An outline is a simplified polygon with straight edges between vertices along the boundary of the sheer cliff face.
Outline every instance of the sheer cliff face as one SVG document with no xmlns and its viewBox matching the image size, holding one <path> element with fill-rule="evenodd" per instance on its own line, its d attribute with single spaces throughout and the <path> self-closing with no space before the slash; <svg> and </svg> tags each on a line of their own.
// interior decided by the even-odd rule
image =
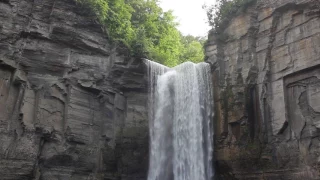
<svg viewBox="0 0 320 180">
<path fill-rule="evenodd" d="M 224 32 L 225 40 L 218 40 L 216 35 L 209 35 L 209 44 L 206 48 L 207 62 L 212 64 L 216 89 L 215 93 L 216 123 L 216 150 L 217 170 L 221 176 L 228 178 L 251 179 L 319 179 L 320 151 L 320 7 L 319 0 L 260 0 L 254 7 L 250 7 L 246 12 L 232 19 L 228 27 Z"/>
<path fill-rule="evenodd" d="M 141 60 L 129 57 L 127 49 L 120 46 L 114 48 L 97 23 L 93 22 L 84 9 L 77 6 L 70 0 L 48 0 L 44 1 L 24 0 L 1 0 L 0 5 L 0 175 L 2 180 L 25 180 L 29 179 L 56 180 L 120 179 L 127 179 L 134 180 L 145 179 L 148 161 L 148 127 L 146 107 L 146 97 L 144 74 L 141 70 Z"/>
</svg>

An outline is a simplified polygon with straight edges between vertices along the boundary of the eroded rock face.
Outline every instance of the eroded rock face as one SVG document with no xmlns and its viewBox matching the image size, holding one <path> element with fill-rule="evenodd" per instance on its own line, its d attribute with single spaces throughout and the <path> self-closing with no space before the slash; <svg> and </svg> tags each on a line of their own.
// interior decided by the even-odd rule
<svg viewBox="0 0 320 180">
<path fill-rule="evenodd" d="M 216 35 L 210 35 L 206 53 L 208 58 L 207 62 L 211 63 L 213 68 L 215 89 L 216 127 L 216 150 L 217 170 L 221 176 L 227 179 L 319 179 L 320 149 L 320 118 L 320 75 L 320 2 L 316 0 L 260 0 L 254 7 L 250 7 L 246 12 L 232 19 L 224 34 L 225 40 L 218 39 Z"/>
<path fill-rule="evenodd" d="M 111 180 L 115 179 L 132 180 L 145 179 L 147 170 L 148 158 L 148 127 L 146 105 L 147 98 L 144 75 L 141 60 L 130 57 L 126 48 L 122 46 L 114 46 L 102 31 L 101 26 L 94 22 L 84 7 L 80 7 L 69 0 L 50 0 L 42 1 L 20 0 L 5 0 L 0 2 L 0 178 L 4 180 L 26 180 L 30 179 L 53 180 L 79 180 L 98 179 Z"/>
</svg>

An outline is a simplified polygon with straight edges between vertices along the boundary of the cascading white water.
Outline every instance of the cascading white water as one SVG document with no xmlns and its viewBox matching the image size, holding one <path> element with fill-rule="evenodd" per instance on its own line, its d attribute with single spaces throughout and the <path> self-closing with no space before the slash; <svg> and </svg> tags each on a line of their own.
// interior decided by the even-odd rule
<svg viewBox="0 0 320 180">
<path fill-rule="evenodd" d="M 149 96 L 150 156 L 148 180 L 212 180 L 214 176 L 214 172 L 212 164 L 213 154 L 213 129 L 211 121 L 213 116 L 212 80 L 209 65 L 205 63 L 196 64 L 189 62 L 184 63 L 171 69 L 157 63 L 146 60 L 149 71 Z"/>
</svg>

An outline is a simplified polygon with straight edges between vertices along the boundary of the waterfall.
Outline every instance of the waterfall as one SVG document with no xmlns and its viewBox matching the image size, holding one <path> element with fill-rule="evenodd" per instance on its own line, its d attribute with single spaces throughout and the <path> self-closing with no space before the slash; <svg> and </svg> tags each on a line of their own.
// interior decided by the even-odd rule
<svg viewBox="0 0 320 180">
<path fill-rule="evenodd" d="M 148 67 L 149 87 L 149 112 L 150 146 L 150 154 L 148 180 L 212 180 L 214 175 L 213 162 L 213 129 L 212 125 L 213 111 L 212 81 L 211 77 L 210 66 L 206 63 L 195 64 L 190 62 L 187 62 L 173 68 L 169 68 L 154 62 L 145 60 Z"/>
</svg>

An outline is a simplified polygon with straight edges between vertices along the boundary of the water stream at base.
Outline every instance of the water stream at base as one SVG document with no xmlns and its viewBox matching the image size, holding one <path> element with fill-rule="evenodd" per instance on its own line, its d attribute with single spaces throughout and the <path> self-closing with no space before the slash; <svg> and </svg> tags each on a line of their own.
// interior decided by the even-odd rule
<svg viewBox="0 0 320 180">
<path fill-rule="evenodd" d="M 214 170 L 212 165 L 213 157 L 213 129 L 212 125 L 213 111 L 212 81 L 211 77 L 210 66 L 206 63 L 195 64 L 190 62 L 187 62 L 173 68 L 169 68 L 154 62 L 145 60 L 148 67 L 149 85 L 149 118 L 150 140 L 150 154 L 148 180 L 212 180 L 214 176 Z"/>
</svg>

